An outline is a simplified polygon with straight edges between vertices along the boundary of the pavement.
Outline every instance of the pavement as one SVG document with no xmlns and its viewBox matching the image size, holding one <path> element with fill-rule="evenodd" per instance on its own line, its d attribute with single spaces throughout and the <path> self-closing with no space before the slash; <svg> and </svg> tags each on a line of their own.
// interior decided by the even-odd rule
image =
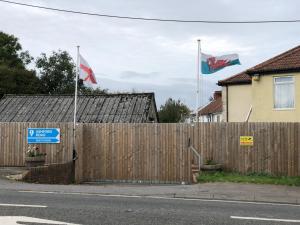
<svg viewBox="0 0 300 225">
<path fill-rule="evenodd" d="M 63 193 L 82 193 L 89 194 L 112 195 L 137 196 L 153 196 L 173 198 L 206 199 L 211 199 L 243 201 L 266 202 L 277 203 L 300 204 L 300 187 L 276 185 L 263 185 L 251 184 L 229 183 L 209 183 L 189 185 L 153 185 L 131 184 L 94 184 L 72 185 L 57 185 L 35 184 L 26 183 L 7 179 L 7 176 L 24 172 L 24 168 L 0 168 L 0 190 L 32 191 L 35 192 L 37 191 Z"/>
<path fill-rule="evenodd" d="M 20 173 L 24 172 L 24 168 L 0 168 L 0 224 L 10 225 L 25 224 L 61 224 L 74 225 L 78 224 L 85 225 L 108 224 L 144 224 L 148 225 L 165 224 L 175 225 L 184 224 L 227 225 L 258 224 L 267 225 L 300 223 L 300 188 L 287 186 L 223 183 L 212 183 L 189 185 L 173 185 L 107 184 L 59 185 L 31 184 L 8 179 L 7 176 L 14 177 Z"/>
<path fill-rule="evenodd" d="M 35 191 L 30 192 L 9 190 L 0 190 L 0 224 L 6 225 L 27 224 L 35 225 L 40 224 L 64 224 L 72 225 L 77 224 L 88 225 L 107 224 L 111 225 L 120 224 L 132 225 L 136 224 L 153 225 L 159 224 L 170 225 L 192 224 L 203 225 L 254 225 L 259 224 L 263 225 L 288 224 L 300 223 L 300 205 L 285 204 L 263 203 L 244 202 L 240 201 L 233 202 L 218 200 L 189 199 L 160 197 L 148 197 L 84 194 L 85 193 L 78 194 Z"/>
</svg>

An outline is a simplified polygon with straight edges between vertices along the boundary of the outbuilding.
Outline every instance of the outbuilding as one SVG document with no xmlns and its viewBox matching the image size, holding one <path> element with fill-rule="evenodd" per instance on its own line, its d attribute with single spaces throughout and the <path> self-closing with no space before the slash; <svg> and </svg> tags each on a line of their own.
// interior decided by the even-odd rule
<svg viewBox="0 0 300 225">
<path fill-rule="evenodd" d="M 77 122 L 82 123 L 143 123 L 158 122 L 158 116 L 154 93 L 135 93 L 129 94 L 112 94 L 90 95 L 78 95 L 77 114 Z M 74 108 L 74 95 L 5 95 L 0 101 L 0 122 L 73 122 Z"/>
</svg>

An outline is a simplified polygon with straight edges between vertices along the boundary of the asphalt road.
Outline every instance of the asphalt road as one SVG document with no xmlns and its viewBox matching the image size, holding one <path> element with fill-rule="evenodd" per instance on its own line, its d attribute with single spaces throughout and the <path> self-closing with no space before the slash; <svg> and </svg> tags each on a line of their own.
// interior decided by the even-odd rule
<svg viewBox="0 0 300 225">
<path fill-rule="evenodd" d="M 223 201 L 199 200 L 194 199 L 187 200 L 181 199 L 146 197 L 109 196 L 90 194 L 79 194 L 47 192 L 46 193 L 13 191 L 7 190 L 0 190 L 0 225 L 15 224 L 13 223 L 4 222 L 6 217 L 2 216 L 23 216 L 64 222 L 76 224 L 152 224 L 213 224 L 275 224 L 300 224 L 300 205 L 252 203 Z M 38 223 L 21 223 L 24 224 L 40 224 Z M 266 219 L 271 219 L 271 221 L 263 221 Z M 284 220 L 294 220 L 287 222 Z M 277 219 L 281 221 L 272 221 Z M 14 204 L 22 204 L 21 206 Z"/>
</svg>

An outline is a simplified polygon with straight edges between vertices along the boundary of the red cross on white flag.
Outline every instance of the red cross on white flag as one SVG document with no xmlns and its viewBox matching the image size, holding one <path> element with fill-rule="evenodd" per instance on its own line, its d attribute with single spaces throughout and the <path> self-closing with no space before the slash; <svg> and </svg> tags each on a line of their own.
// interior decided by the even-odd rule
<svg viewBox="0 0 300 225">
<path fill-rule="evenodd" d="M 79 78 L 83 80 L 83 82 L 90 85 L 93 84 L 97 84 L 97 82 L 93 71 L 85 59 L 79 54 Z"/>
</svg>

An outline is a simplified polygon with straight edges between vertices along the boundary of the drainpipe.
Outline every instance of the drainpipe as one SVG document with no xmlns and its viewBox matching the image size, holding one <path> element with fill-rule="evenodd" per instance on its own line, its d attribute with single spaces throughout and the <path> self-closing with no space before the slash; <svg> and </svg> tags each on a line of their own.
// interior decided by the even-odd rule
<svg viewBox="0 0 300 225">
<path fill-rule="evenodd" d="M 226 122 L 229 122 L 229 111 L 228 104 L 229 106 L 228 102 L 228 98 L 229 100 L 228 95 L 228 85 L 226 85 Z"/>
</svg>

